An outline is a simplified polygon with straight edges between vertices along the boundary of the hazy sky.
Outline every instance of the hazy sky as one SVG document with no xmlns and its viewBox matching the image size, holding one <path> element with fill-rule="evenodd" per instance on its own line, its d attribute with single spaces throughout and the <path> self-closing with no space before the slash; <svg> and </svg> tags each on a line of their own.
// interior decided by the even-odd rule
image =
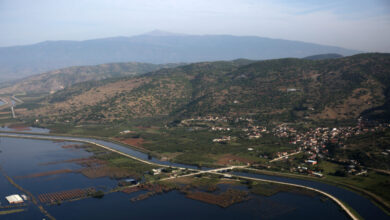
<svg viewBox="0 0 390 220">
<path fill-rule="evenodd" d="M 0 0 L 0 46 L 5 46 L 29 44 L 47 40 L 81 40 L 106 37 L 121 36 L 131 36 L 157 29 L 173 32 L 191 34 L 217 34 L 250 35 L 310 42 L 368 51 L 390 52 L 390 0 L 304 0 L 300 1 L 290 0 L 148 0 Z"/>
</svg>

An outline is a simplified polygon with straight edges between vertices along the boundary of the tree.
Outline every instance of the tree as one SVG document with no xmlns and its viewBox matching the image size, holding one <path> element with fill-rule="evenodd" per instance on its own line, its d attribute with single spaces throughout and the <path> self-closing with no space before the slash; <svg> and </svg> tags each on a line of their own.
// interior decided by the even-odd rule
<svg viewBox="0 0 390 220">
<path fill-rule="evenodd" d="M 338 169 L 340 170 L 336 170 L 334 174 L 335 176 L 346 177 L 347 176 L 347 172 L 343 169 Z"/>
<path fill-rule="evenodd" d="M 104 192 L 100 190 L 97 191 L 92 193 L 91 196 L 94 198 L 99 198 L 99 199 L 104 197 Z"/>
</svg>

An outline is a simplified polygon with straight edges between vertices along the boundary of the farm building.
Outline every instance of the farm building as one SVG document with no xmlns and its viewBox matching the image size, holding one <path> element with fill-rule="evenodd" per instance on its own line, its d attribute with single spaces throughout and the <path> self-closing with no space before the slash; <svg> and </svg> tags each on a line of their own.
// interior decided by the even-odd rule
<svg viewBox="0 0 390 220">
<path fill-rule="evenodd" d="M 311 165 L 316 165 L 317 163 L 317 161 L 313 160 L 308 160 L 305 162 Z"/>
<path fill-rule="evenodd" d="M 5 197 L 6 199 L 9 203 L 10 204 L 16 204 L 23 203 L 24 199 L 23 201 L 22 197 L 17 194 L 13 194 L 15 195 L 12 195 Z"/>
<path fill-rule="evenodd" d="M 138 182 L 134 179 L 130 178 L 128 179 L 126 179 L 125 182 L 131 184 L 135 184 Z"/>
</svg>

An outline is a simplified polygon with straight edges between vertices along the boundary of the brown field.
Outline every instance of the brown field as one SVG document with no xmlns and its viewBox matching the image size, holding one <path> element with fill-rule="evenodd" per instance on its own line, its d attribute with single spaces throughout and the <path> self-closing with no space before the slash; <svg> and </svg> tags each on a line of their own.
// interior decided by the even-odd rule
<svg viewBox="0 0 390 220">
<path fill-rule="evenodd" d="M 125 188 L 120 191 L 123 192 L 127 194 L 131 194 L 131 193 L 139 191 L 141 189 L 138 187 L 127 187 L 129 188 Z"/>
<path fill-rule="evenodd" d="M 146 141 L 142 138 L 115 138 L 113 139 L 122 143 L 137 147 L 138 148 L 144 149 L 143 147 L 143 143 Z"/>
<path fill-rule="evenodd" d="M 59 192 L 51 193 L 47 193 L 39 195 L 38 198 L 42 203 L 55 203 L 69 200 L 78 199 L 86 197 L 90 194 L 96 191 L 95 190 L 94 188 L 88 188 L 86 189 L 77 189 Z"/>
<path fill-rule="evenodd" d="M 145 190 L 149 191 L 149 192 L 139 195 L 136 197 L 131 198 L 131 201 L 134 202 L 146 199 L 157 194 L 161 194 L 162 193 L 171 191 L 175 189 L 179 189 L 175 186 L 170 186 L 158 184 L 143 184 L 136 187 L 140 190 Z"/>
<path fill-rule="evenodd" d="M 180 178 L 170 179 L 165 182 L 167 182 L 171 183 L 184 184 L 191 184 L 193 181 L 193 177 L 182 177 Z"/>
<path fill-rule="evenodd" d="M 220 165 L 230 165 L 232 164 L 243 163 L 245 164 L 250 163 L 254 162 L 248 159 L 244 158 L 234 155 L 229 154 L 225 154 L 218 159 L 217 164 Z"/>
<path fill-rule="evenodd" d="M 114 167 L 103 166 L 99 166 L 97 167 L 89 167 L 81 169 L 81 171 L 80 172 L 85 176 L 89 178 L 94 178 L 107 177 L 119 179 L 122 178 L 133 177 L 138 176 L 136 173 L 130 172 L 128 170 L 120 168 Z"/>
<path fill-rule="evenodd" d="M 99 166 L 105 164 L 106 164 L 106 162 L 102 160 L 91 158 L 77 158 L 79 159 L 74 159 L 59 161 L 47 162 L 49 163 L 42 163 L 38 165 L 51 165 L 65 163 L 76 163 L 86 167 L 90 167 Z"/>
<path fill-rule="evenodd" d="M 68 144 L 70 145 L 65 145 L 61 146 L 62 148 L 67 149 L 76 149 L 84 147 L 82 146 L 84 145 L 76 144 Z"/>
<path fill-rule="evenodd" d="M 211 204 L 217 205 L 221 207 L 225 208 L 233 204 L 238 203 L 244 201 L 248 199 L 248 193 L 243 191 L 230 189 L 225 192 L 219 194 L 215 194 L 197 191 L 198 192 L 191 192 L 187 193 L 186 197 L 192 199 L 197 200 Z"/>
<path fill-rule="evenodd" d="M 28 131 L 32 130 L 27 126 L 22 124 L 11 124 L 13 125 L 9 125 L 8 128 L 10 128 L 16 131 Z"/>
<path fill-rule="evenodd" d="M 327 119 L 342 119 L 347 118 L 351 116 L 356 117 L 363 111 L 367 109 L 382 105 L 382 102 L 375 103 L 371 101 L 377 99 L 384 101 L 384 97 L 380 88 L 376 88 L 371 91 L 369 89 L 361 88 L 353 90 L 351 95 L 347 97 L 339 103 L 332 106 L 326 106 L 324 110 L 320 113 L 313 116 L 314 118 Z M 364 95 L 360 94 L 365 91 Z M 375 99 L 374 96 L 378 97 Z"/>
</svg>

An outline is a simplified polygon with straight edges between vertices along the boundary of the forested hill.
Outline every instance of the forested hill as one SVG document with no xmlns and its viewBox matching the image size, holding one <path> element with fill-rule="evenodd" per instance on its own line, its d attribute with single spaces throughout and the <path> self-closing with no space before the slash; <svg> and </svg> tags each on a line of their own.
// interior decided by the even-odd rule
<svg viewBox="0 0 390 220">
<path fill-rule="evenodd" d="M 239 60 L 228 62 L 205 62 L 192 64 L 169 69 L 164 69 L 143 75 L 113 80 L 78 84 L 60 91 L 47 97 L 44 101 L 30 109 L 17 109 L 22 114 L 28 118 L 41 117 L 44 121 L 57 122 L 67 121 L 74 122 L 110 122 L 131 120 L 136 118 L 155 117 L 186 118 L 202 115 L 246 116 L 264 120 L 278 120 L 283 121 L 306 120 L 333 120 L 354 119 L 367 112 L 373 117 L 378 116 L 387 117 L 389 110 L 386 104 L 389 100 L 390 74 L 390 54 L 361 54 L 337 59 L 316 60 L 294 59 L 281 59 L 253 62 L 246 60 Z"/>
<path fill-rule="evenodd" d="M 315 55 L 304 57 L 304 59 L 313 60 L 317 60 L 330 59 L 334 59 L 343 57 L 342 55 L 338 54 L 331 53 L 329 54 L 321 54 Z"/>
</svg>

